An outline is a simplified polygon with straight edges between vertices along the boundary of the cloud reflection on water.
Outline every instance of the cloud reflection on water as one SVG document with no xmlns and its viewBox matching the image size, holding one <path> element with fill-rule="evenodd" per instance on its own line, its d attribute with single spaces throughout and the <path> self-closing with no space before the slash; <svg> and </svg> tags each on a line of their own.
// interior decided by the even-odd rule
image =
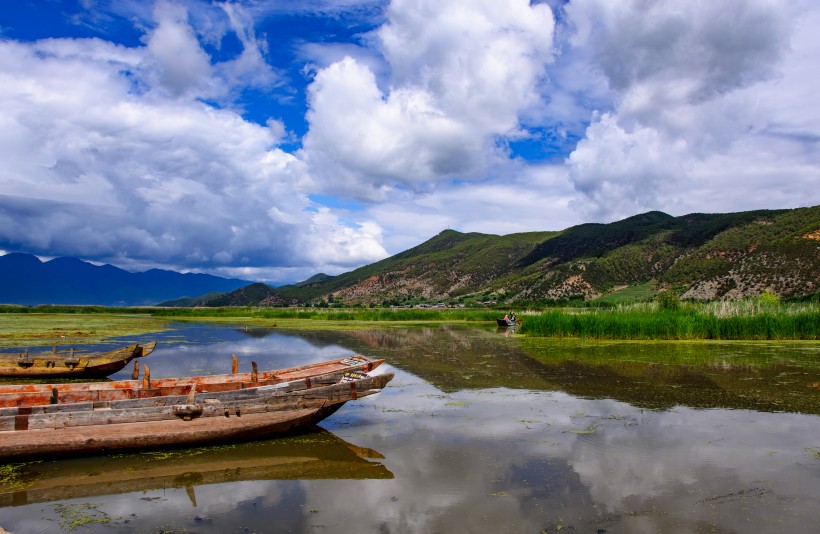
<svg viewBox="0 0 820 534">
<path fill-rule="evenodd" d="M 176 488 L 94 498 L 91 502 L 114 519 L 118 528 L 142 532 L 169 528 L 213 532 L 242 529 L 259 532 L 299 532 L 323 529 L 328 532 L 536 532 L 575 528 L 579 532 L 694 532 L 700 530 L 810 533 L 820 519 L 815 500 L 820 490 L 820 465 L 817 454 L 820 437 L 820 419 L 817 415 L 678 406 L 663 410 L 649 410 L 607 397 L 587 398 L 560 391 L 509 387 L 441 388 L 400 366 L 399 358 L 386 367 L 397 375 L 384 392 L 349 404 L 321 425 L 349 443 L 377 450 L 394 478 L 375 480 L 289 480 L 236 482 L 195 487 L 196 507 L 184 489 Z M 279 334 L 249 339 L 228 331 L 216 345 L 179 345 L 171 359 L 190 365 L 207 365 L 206 353 L 270 354 L 296 364 L 351 352 L 379 354 L 385 346 L 404 348 L 420 357 L 441 347 L 407 346 L 407 337 L 381 330 L 379 342 L 366 352 L 347 335 L 327 333 Z M 499 370 L 518 372 L 512 355 L 501 352 L 478 332 L 460 337 L 447 332 L 452 352 L 456 346 L 479 355 L 466 371 L 481 382 Z M 37 532 L 54 525 L 51 505 L 0 509 L 0 524 L 16 533 Z M 443 352 L 454 366 L 463 365 L 453 353 Z"/>
</svg>

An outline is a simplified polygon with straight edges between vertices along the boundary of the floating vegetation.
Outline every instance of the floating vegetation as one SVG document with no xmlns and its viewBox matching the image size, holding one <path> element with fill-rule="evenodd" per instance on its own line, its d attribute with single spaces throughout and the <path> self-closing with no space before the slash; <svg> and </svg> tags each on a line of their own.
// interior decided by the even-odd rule
<svg viewBox="0 0 820 534">
<path fill-rule="evenodd" d="M 34 462 L 16 463 L 0 464 L 0 488 L 9 490 L 24 489 L 32 485 L 39 478 L 39 474 L 31 473 L 30 466 L 41 461 Z"/>
<path fill-rule="evenodd" d="M 550 532 L 559 532 L 567 528 L 570 530 L 575 530 L 575 528 L 571 526 L 565 527 L 563 523 L 565 518 L 559 517 L 558 516 L 557 521 L 550 522 L 542 531 L 541 530 L 542 534 L 547 534 Z"/>
<path fill-rule="evenodd" d="M 69 505 L 57 504 L 53 507 L 60 518 L 60 525 L 63 530 L 67 531 L 71 531 L 79 527 L 85 526 L 94 523 L 103 524 L 107 524 L 111 522 L 111 517 L 107 514 L 97 509 L 95 505 L 88 503 L 74 504 Z"/>
<path fill-rule="evenodd" d="M 595 429 L 591 429 L 581 430 L 574 429 L 572 430 L 565 430 L 564 433 L 581 434 L 592 434 L 596 432 L 596 430 Z"/>
<path fill-rule="evenodd" d="M 817 459 L 820 459 L 820 447 L 808 447 L 804 449 L 804 450 Z"/>
<path fill-rule="evenodd" d="M 445 406 L 462 407 L 469 406 L 471 403 L 463 401 L 453 401 L 445 403 Z"/>
<path fill-rule="evenodd" d="M 771 493 L 771 491 L 763 488 L 756 487 L 749 489 L 741 490 L 723 495 L 717 495 L 696 501 L 697 504 L 717 502 L 729 502 L 744 499 L 748 497 L 760 497 L 767 493 Z"/>
<path fill-rule="evenodd" d="M 207 453 L 227 451 L 236 448 L 236 444 L 226 444 L 224 445 L 218 445 L 192 448 L 160 450 L 154 451 L 147 451 L 139 453 L 141 457 L 145 458 L 145 462 L 172 460 L 172 459 L 193 457 Z"/>
</svg>

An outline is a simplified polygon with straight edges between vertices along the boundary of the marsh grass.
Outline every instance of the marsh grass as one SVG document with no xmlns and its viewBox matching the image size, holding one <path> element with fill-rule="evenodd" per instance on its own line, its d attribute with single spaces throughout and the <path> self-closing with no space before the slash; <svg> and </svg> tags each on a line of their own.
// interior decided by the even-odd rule
<svg viewBox="0 0 820 534">
<path fill-rule="evenodd" d="M 580 313 L 571 313 L 555 310 L 528 317 L 521 326 L 520 332 L 534 336 L 629 340 L 690 340 L 703 339 L 728 340 L 820 340 L 820 310 L 817 306 L 801 304 L 784 305 L 753 301 L 738 301 L 683 305 L 678 310 L 663 309 L 656 303 L 642 303 L 610 309 L 587 310 Z"/>
<path fill-rule="evenodd" d="M 0 347 L 23 346 L 50 346 L 57 343 L 58 348 L 76 343 L 89 344 L 98 343 L 114 337 L 121 337 L 161 331 L 167 327 L 167 321 L 143 315 L 81 314 L 0 313 Z"/>
</svg>

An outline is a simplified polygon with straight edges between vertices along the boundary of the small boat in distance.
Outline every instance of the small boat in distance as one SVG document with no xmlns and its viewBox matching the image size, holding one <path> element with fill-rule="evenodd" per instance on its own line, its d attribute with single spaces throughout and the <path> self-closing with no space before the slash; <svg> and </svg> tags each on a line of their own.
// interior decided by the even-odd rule
<svg viewBox="0 0 820 534">
<path fill-rule="evenodd" d="M 507 319 L 496 319 L 497 323 L 498 326 L 504 328 L 509 327 L 516 326 L 517 322 Z"/>
<path fill-rule="evenodd" d="M 373 368 L 382 362 L 361 357 L 335 371 L 282 381 L 276 375 L 262 383 L 257 371 L 250 374 L 250 380 L 242 380 L 247 374 L 220 375 L 224 380 L 207 380 L 215 377 L 191 377 L 176 379 L 162 388 L 145 376 L 141 388 L 135 380 L 105 383 L 63 384 L 52 387 L 52 396 L 45 401 L 37 395 L 8 389 L 17 386 L 0 386 L 0 460 L 40 459 L 76 455 L 100 454 L 115 451 L 181 447 L 249 440 L 304 431 L 335 412 L 345 403 L 381 391 L 393 377 L 393 372 L 370 376 L 363 368 Z M 114 384 L 113 388 L 97 388 L 102 384 Z M 57 390 L 64 386 L 78 386 L 72 389 Z"/>
<path fill-rule="evenodd" d="M 58 352 L 55 346 L 51 352 L 31 353 L 0 353 L 0 377 L 33 378 L 103 378 L 122 369 L 130 362 L 136 358 L 145 357 L 153 351 L 156 345 L 156 341 L 148 343 L 131 345 L 105 352 L 83 354 L 75 352 L 73 348 L 68 352 Z"/>
</svg>

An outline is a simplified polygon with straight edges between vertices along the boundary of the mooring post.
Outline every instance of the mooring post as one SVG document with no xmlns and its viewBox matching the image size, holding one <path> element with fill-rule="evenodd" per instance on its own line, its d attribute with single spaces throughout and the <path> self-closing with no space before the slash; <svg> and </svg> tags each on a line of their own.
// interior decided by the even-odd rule
<svg viewBox="0 0 820 534">
<path fill-rule="evenodd" d="M 134 368 L 132 372 L 131 379 L 136 381 L 139 377 L 139 362 L 135 360 Z"/>
<path fill-rule="evenodd" d="M 232 374 L 236 374 L 238 371 L 238 362 L 236 354 L 232 354 Z"/>
<path fill-rule="evenodd" d="M 150 389 L 150 369 L 148 365 L 145 365 L 144 368 L 143 385 L 143 389 Z"/>
</svg>

